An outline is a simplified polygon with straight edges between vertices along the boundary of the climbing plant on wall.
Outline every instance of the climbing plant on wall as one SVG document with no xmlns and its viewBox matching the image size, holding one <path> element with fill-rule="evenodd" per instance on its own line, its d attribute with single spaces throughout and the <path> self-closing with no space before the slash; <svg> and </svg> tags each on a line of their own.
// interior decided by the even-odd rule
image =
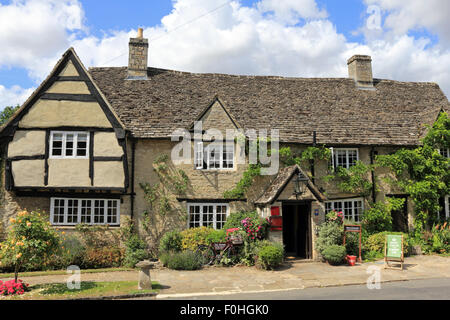
<svg viewBox="0 0 450 320">
<path fill-rule="evenodd" d="M 297 164 L 299 165 L 303 164 L 307 164 L 311 161 L 318 160 L 324 160 L 328 161 L 331 157 L 331 151 L 324 146 L 318 147 L 309 147 L 298 153 L 293 152 L 290 147 L 283 147 L 278 150 L 270 149 L 268 153 L 279 152 L 280 166 L 285 167 Z M 263 166 L 258 160 L 258 164 L 249 164 L 245 172 L 244 170 L 243 176 L 236 186 L 232 189 L 224 192 L 224 199 L 240 199 L 244 198 L 247 191 L 253 184 L 255 178 L 261 175 L 261 169 Z M 258 151 L 259 149 L 259 139 L 255 146 Z M 246 152 L 248 156 L 249 147 L 247 143 Z"/>
<path fill-rule="evenodd" d="M 172 229 L 174 225 L 178 225 L 187 219 L 186 211 L 173 207 L 171 200 L 173 197 L 186 195 L 187 190 L 189 185 L 189 181 L 188 177 L 184 171 L 176 168 L 169 163 L 169 157 L 166 155 L 159 155 L 153 163 L 153 168 L 157 175 L 159 181 L 154 184 L 144 183 L 139 183 L 144 193 L 144 198 L 148 205 L 148 209 L 143 212 L 142 226 L 146 233 L 146 237 L 152 254 L 156 256 L 158 252 L 159 243 L 163 235 L 168 231 Z"/>
<path fill-rule="evenodd" d="M 333 169 L 332 168 L 333 172 L 329 175 L 323 177 L 323 181 L 335 181 L 337 184 L 337 186 L 341 192 L 356 194 L 366 199 L 371 193 L 373 186 L 373 182 L 369 178 L 369 173 L 374 169 L 374 165 L 366 165 L 361 161 L 357 161 L 356 164 L 348 169 L 340 167 Z"/>
<path fill-rule="evenodd" d="M 390 168 L 396 177 L 396 180 L 390 182 L 400 187 L 406 193 L 410 195 L 415 205 L 415 216 L 414 223 L 416 235 L 419 235 L 424 229 L 428 229 L 437 218 L 437 214 L 441 208 L 439 206 L 439 199 L 450 192 L 450 159 L 443 156 L 438 149 L 446 149 L 450 148 L 450 119 L 447 113 L 441 113 L 438 119 L 429 130 L 425 138 L 422 139 L 423 145 L 414 149 L 401 149 L 390 155 L 381 155 L 376 158 L 376 165 Z"/>
</svg>

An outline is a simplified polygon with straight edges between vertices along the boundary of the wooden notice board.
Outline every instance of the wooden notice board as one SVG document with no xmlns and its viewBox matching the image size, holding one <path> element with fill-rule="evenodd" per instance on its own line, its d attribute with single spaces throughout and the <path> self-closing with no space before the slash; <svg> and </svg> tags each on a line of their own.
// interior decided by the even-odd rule
<svg viewBox="0 0 450 320">
<path fill-rule="evenodd" d="M 361 245 L 362 231 L 361 225 L 344 225 L 344 235 L 343 244 L 345 247 L 346 241 L 346 233 L 349 232 L 359 233 L 359 254 L 358 261 L 361 262 L 362 262 L 361 251 L 362 243 Z"/>
<path fill-rule="evenodd" d="M 399 269 L 403 270 L 404 257 L 403 246 L 403 235 L 397 235 L 387 234 L 385 241 L 385 268 Z M 394 267 L 393 264 L 401 265 L 399 267 Z"/>
</svg>

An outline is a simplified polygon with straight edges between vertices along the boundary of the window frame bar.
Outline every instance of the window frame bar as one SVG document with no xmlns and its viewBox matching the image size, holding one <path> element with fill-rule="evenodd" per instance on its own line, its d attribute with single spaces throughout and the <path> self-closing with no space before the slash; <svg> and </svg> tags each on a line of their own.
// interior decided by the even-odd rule
<svg viewBox="0 0 450 320">
<path fill-rule="evenodd" d="M 52 159 L 89 159 L 89 147 L 91 142 L 90 140 L 90 136 L 88 131 L 50 131 L 50 147 L 49 158 Z M 86 136 L 86 156 L 77 156 L 78 146 L 78 135 L 85 134 Z M 61 155 L 53 155 L 53 149 L 54 135 L 57 134 L 62 134 L 62 142 Z M 71 135 L 69 134 L 73 134 L 74 138 L 73 139 L 73 156 L 66 156 L 67 144 L 66 146 L 67 140 L 67 135 Z"/>
<path fill-rule="evenodd" d="M 205 214 L 203 208 L 206 206 L 213 206 L 213 227 L 216 231 L 220 229 L 217 229 L 217 207 L 220 206 L 225 206 L 226 208 L 226 217 L 227 219 L 230 214 L 230 208 L 228 203 L 215 202 L 213 203 L 187 203 L 187 213 L 188 211 L 187 228 L 189 229 L 195 227 L 191 227 L 191 223 L 190 216 L 191 218 L 190 208 L 192 207 L 199 206 L 200 208 L 199 214 L 200 218 L 198 222 L 200 227 L 204 226 L 203 225 L 203 215 Z M 194 208 L 194 213 L 192 214 L 195 214 L 195 210 Z M 223 221 L 225 223 L 226 221 L 227 220 Z"/>
<path fill-rule="evenodd" d="M 81 220 L 81 216 L 82 200 L 91 201 L 91 205 L 90 206 L 91 210 L 90 214 L 91 222 L 89 223 L 84 223 L 87 225 L 101 225 L 120 226 L 120 199 L 113 199 L 101 198 L 103 199 L 95 198 L 71 198 L 55 197 L 51 197 L 50 200 L 50 221 L 52 226 L 75 226 L 82 223 Z M 67 223 L 68 215 L 68 206 L 69 200 L 78 200 L 77 215 L 77 223 Z M 55 200 L 64 200 L 64 212 L 63 223 L 55 223 L 54 218 Z M 103 201 L 103 207 L 104 211 L 103 215 L 104 219 L 104 223 L 95 223 L 94 216 L 95 200 Z M 116 216 L 117 222 L 113 224 L 108 224 L 108 201 L 115 201 L 117 205 L 116 210 L 117 208 Z"/>
</svg>

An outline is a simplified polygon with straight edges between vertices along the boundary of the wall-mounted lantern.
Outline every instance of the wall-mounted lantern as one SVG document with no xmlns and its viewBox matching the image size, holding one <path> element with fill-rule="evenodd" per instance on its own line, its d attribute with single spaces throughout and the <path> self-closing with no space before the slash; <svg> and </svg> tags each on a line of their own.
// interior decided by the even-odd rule
<svg viewBox="0 0 450 320">
<path fill-rule="evenodd" d="M 303 175 L 300 171 L 294 181 L 294 194 L 298 199 L 298 196 L 300 196 L 305 193 L 307 186 L 308 178 L 304 176 Z"/>
</svg>

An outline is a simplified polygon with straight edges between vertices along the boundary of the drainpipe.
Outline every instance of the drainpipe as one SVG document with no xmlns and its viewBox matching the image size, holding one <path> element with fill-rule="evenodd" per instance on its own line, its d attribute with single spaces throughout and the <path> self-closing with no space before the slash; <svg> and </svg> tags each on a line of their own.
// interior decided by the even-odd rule
<svg viewBox="0 0 450 320">
<path fill-rule="evenodd" d="M 372 189 L 372 198 L 374 204 L 376 201 L 376 185 L 374 169 L 371 170 Z M 372 166 L 374 163 L 375 152 L 374 147 L 372 147 L 370 153 L 370 162 Z"/>
<path fill-rule="evenodd" d="M 310 164 L 312 179 L 311 178 L 313 185 L 315 182 L 315 162 L 313 158 L 311 161 L 310 159 Z M 316 131 L 313 131 L 313 147 L 316 147 L 317 145 L 317 136 Z"/>
<path fill-rule="evenodd" d="M 131 222 L 134 223 L 133 219 L 134 217 L 134 210 L 135 190 L 135 158 L 136 142 L 135 138 L 131 138 L 131 148 L 132 146 L 131 155 L 131 188 L 130 199 L 131 205 L 130 203 L 131 217 Z"/>
</svg>

